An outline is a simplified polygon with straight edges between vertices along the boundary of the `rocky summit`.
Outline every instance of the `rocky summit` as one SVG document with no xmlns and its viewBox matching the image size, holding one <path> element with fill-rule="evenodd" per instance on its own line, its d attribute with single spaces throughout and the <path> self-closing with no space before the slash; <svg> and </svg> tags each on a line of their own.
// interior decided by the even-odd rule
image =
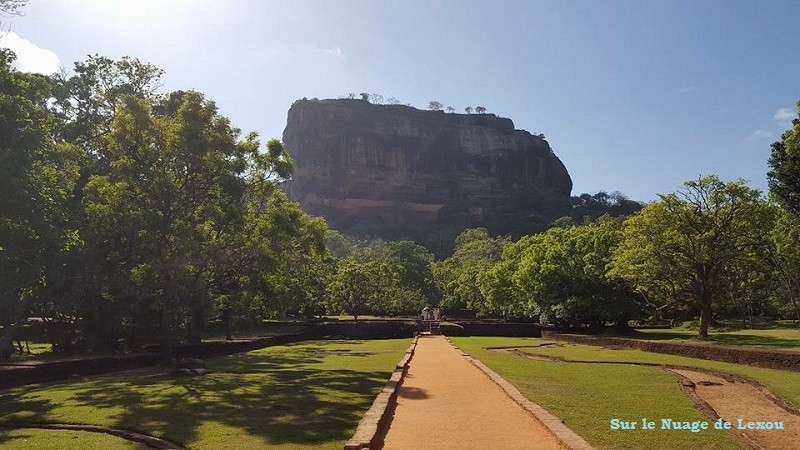
<svg viewBox="0 0 800 450">
<path fill-rule="evenodd" d="M 568 207 L 573 182 L 565 167 L 544 138 L 516 128 L 511 120 L 491 114 L 459 114 L 422 110 L 402 105 L 379 105 L 356 99 L 318 100 L 302 99 L 290 107 L 283 140 L 294 161 L 294 174 L 286 192 L 309 213 L 325 217 L 331 228 L 346 232 L 393 238 L 420 238 L 447 231 L 455 233 L 467 227 L 485 227 L 494 233 L 520 234 L 531 230 L 552 219 Z"/>
</svg>

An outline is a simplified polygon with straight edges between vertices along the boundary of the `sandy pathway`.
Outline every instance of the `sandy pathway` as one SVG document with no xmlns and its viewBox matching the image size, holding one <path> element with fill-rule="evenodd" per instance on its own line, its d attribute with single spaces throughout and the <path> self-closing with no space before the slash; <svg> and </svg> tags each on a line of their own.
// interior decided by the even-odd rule
<svg viewBox="0 0 800 450">
<path fill-rule="evenodd" d="M 494 448 L 537 449 L 563 448 L 555 438 L 525 410 L 513 401 L 489 378 L 469 362 L 441 336 L 427 336 L 419 339 L 408 373 L 399 391 L 396 410 L 384 442 L 384 449 L 490 449 Z"/>
<path fill-rule="evenodd" d="M 800 441 L 800 416 L 791 413 L 779 407 L 756 387 L 750 384 L 721 377 L 702 372 L 682 369 L 669 369 L 693 381 L 695 385 L 694 389 L 697 395 L 711 406 L 720 417 L 727 421 L 732 422 L 732 433 L 743 436 L 754 448 L 781 449 L 798 448 Z M 746 428 L 748 422 L 782 422 L 784 430 L 760 430 L 738 429 L 738 419 L 742 419 L 742 425 Z"/>
</svg>

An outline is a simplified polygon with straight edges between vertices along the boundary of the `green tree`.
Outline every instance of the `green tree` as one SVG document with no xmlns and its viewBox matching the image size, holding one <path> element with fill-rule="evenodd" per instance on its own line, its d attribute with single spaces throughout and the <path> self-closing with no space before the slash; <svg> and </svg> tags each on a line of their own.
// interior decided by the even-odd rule
<svg viewBox="0 0 800 450">
<path fill-rule="evenodd" d="M 790 304 L 794 314 L 795 321 L 800 321 L 800 305 L 798 305 L 798 297 L 800 293 L 800 255 L 800 219 L 784 210 L 778 211 L 778 217 L 775 225 L 771 232 L 770 237 L 773 247 L 772 259 L 776 273 L 776 277 L 783 287 L 783 291 Z"/>
<path fill-rule="evenodd" d="M 468 309 L 480 314 L 488 314 L 486 299 L 480 289 L 478 282 L 478 275 L 500 259 L 504 245 L 508 239 L 503 237 L 491 237 L 485 228 L 465 229 L 456 239 L 453 255 L 442 261 L 434 263 L 433 268 L 434 279 L 437 287 L 441 294 L 440 305 L 446 309 Z"/>
<path fill-rule="evenodd" d="M 397 241 L 389 244 L 388 252 L 384 260 L 387 266 L 395 275 L 400 285 L 421 293 L 430 302 L 435 301 L 436 295 L 431 268 L 434 258 L 432 254 L 425 248 L 411 241 Z"/>
<path fill-rule="evenodd" d="M 52 91 L 52 82 L 45 76 L 20 73 L 11 67 L 16 56 L 10 50 L 0 49 L 0 193 L 0 300 L 0 321 L 6 333 L 11 332 L 11 325 L 25 313 L 47 285 L 50 271 L 63 253 L 81 244 L 77 230 L 70 227 L 65 205 L 72 196 L 79 175 L 80 153 L 76 147 L 53 139 L 53 132 L 58 120 L 47 110 L 46 105 Z"/>
<path fill-rule="evenodd" d="M 731 291 L 735 278 L 732 274 L 752 257 L 753 252 L 747 251 L 763 245 L 764 230 L 769 228 L 759 191 L 751 189 L 741 180 L 725 183 L 714 175 L 685 183 L 685 187 L 676 193 L 659 196 L 659 200 L 648 205 L 638 214 L 625 220 L 624 239 L 615 252 L 611 275 L 626 279 L 653 303 L 661 308 L 682 303 L 698 310 L 700 317 L 699 338 L 708 339 L 708 328 L 715 307 L 719 307 L 725 299 L 725 293 Z"/>
<path fill-rule="evenodd" d="M 442 110 L 443 106 L 441 102 L 437 101 L 430 101 L 429 104 L 428 109 L 432 111 L 437 111 Z"/>
<path fill-rule="evenodd" d="M 348 259 L 343 259 L 337 262 L 336 271 L 327 287 L 327 295 L 329 310 L 336 312 L 346 312 L 358 320 L 358 316 L 373 310 L 375 305 L 382 303 L 392 285 L 391 280 L 392 274 L 382 262 L 375 260 L 364 262 Z"/>
<path fill-rule="evenodd" d="M 768 180 L 770 191 L 780 204 L 796 216 L 800 218 L 800 112 L 797 117 L 792 122 L 792 127 L 784 132 L 781 141 L 773 143 L 771 147 L 771 156 L 769 160 L 770 170 L 768 174 Z M 800 102 L 798 102 L 798 110 L 800 111 Z"/>
<path fill-rule="evenodd" d="M 637 314 L 636 295 L 622 279 L 607 276 L 606 269 L 611 260 L 612 250 L 622 239 L 621 227 L 617 220 L 606 216 L 596 221 L 565 228 L 553 228 L 539 235 L 524 240 L 516 246 L 510 245 L 497 269 L 497 280 L 502 280 L 500 292 L 508 291 L 512 298 L 523 299 L 522 311 L 539 314 L 542 323 L 554 323 L 558 325 L 602 325 L 609 322 L 626 328 L 628 320 Z M 497 298 L 496 293 L 489 298 Z"/>
<path fill-rule="evenodd" d="M 239 130 L 231 127 L 228 119 L 219 115 L 215 105 L 196 92 L 174 92 L 154 107 L 145 99 L 133 96 L 123 96 L 102 146 L 102 157 L 109 162 L 108 174 L 91 176 L 86 188 L 85 205 L 88 219 L 96 240 L 106 244 L 101 250 L 113 272 L 105 273 L 104 298 L 133 299 L 132 320 L 140 326 L 155 322 L 165 354 L 169 356 L 174 343 L 192 322 L 196 322 L 211 309 L 214 285 L 219 283 L 221 266 L 231 264 L 230 255 L 237 255 L 238 235 L 245 225 L 248 208 L 248 185 L 269 185 L 277 178 L 288 176 L 291 167 L 282 147 L 271 141 L 267 152 L 260 153 L 256 134 L 252 133 L 239 141 Z"/>
</svg>

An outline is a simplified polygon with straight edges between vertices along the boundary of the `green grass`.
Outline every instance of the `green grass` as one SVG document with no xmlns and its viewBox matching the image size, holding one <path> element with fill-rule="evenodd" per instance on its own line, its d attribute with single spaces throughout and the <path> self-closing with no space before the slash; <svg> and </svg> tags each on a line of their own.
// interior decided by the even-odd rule
<svg viewBox="0 0 800 450">
<path fill-rule="evenodd" d="M 376 320 L 380 321 L 391 320 L 398 320 L 405 321 L 412 320 L 416 320 L 419 318 L 416 316 L 387 316 L 365 315 L 358 315 L 358 321 L 365 321 Z M 348 321 L 353 321 L 354 317 L 351 315 L 325 315 L 325 319 L 333 320 Z"/>
<path fill-rule="evenodd" d="M 3 392 L 0 396 L 0 421 L 17 420 L 86 423 L 136 430 L 198 449 L 255 448 L 262 447 L 288 449 L 340 448 L 355 430 L 358 422 L 386 381 L 408 345 L 409 340 L 385 340 L 381 341 L 315 341 L 274 347 L 207 361 L 211 374 L 190 378 L 151 378 L 158 370 L 154 368 L 90 378 L 84 381 L 27 386 Z"/>
<path fill-rule="evenodd" d="M 14 343 L 15 352 L 10 359 L 12 361 L 23 361 L 28 359 L 44 357 L 52 355 L 52 346 L 50 343 L 36 342 L 27 342 L 27 348 L 23 341 L 23 346 L 26 351 L 29 349 L 30 353 L 18 353 L 17 342 Z"/>
<path fill-rule="evenodd" d="M 675 329 L 642 329 L 638 330 L 641 334 L 640 338 L 644 339 L 663 340 L 708 344 L 714 344 L 748 346 L 796 349 L 800 348 L 800 328 L 775 326 L 769 328 L 747 329 L 740 329 L 728 327 L 710 331 L 710 341 L 696 341 L 697 331 L 682 327 Z"/>
<path fill-rule="evenodd" d="M 143 448 L 135 443 L 116 437 L 101 433 L 59 430 L 21 429 L 19 430 L 0 430 L 0 445 L 3 449 L 14 450 L 39 450 L 43 449 L 58 450 L 67 450 L 93 448 L 131 450 Z"/>
<path fill-rule="evenodd" d="M 609 421 L 613 418 L 641 421 L 642 416 L 658 422 L 660 418 L 673 418 L 677 420 L 707 420 L 680 390 L 675 378 L 657 368 L 627 365 L 604 365 L 530 360 L 511 354 L 485 350 L 486 347 L 535 345 L 551 341 L 531 338 L 493 338 L 472 337 L 452 339 L 458 346 L 490 367 L 515 385 L 526 397 L 565 420 L 567 425 L 594 445 L 603 448 L 663 448 L 668 441 L 668 448 L 738 448 L 738 442 L 727 433 L 711 430 L 698 433 L 664 430 L 640 431 L 609 430 Z M 680 365 L 720 370 L 750 377 L 761 382 L 793 405 L 800 406 L 800 373 L 761 368 L 632 350 L 613 350 L 564 342 L 562 346 L 524 348 L 526 352 L 575 360 L 629 362 L 643 362 Z"/>
</svg>

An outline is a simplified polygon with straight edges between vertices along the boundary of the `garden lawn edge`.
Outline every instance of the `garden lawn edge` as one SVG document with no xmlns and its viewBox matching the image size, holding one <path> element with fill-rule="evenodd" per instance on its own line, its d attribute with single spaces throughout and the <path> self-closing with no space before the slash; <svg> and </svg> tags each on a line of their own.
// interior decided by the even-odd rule
<svg viewBox="0 0 800 450">
<path fill-rule="evenodd" d="M 0 428 L 9 430 L 28 429 L 40 429 L 59 430 L 80 431 L 98 433 L 103 433 L 141 444 L 149 448 L 163 450 L 175 450 L 184 449 L 184 447 L 164 439 L 134 431 L 114 428 L 104 426 L 85 424 L 45 423 L 12 422 L 0 424 Z"/>
</svg>

